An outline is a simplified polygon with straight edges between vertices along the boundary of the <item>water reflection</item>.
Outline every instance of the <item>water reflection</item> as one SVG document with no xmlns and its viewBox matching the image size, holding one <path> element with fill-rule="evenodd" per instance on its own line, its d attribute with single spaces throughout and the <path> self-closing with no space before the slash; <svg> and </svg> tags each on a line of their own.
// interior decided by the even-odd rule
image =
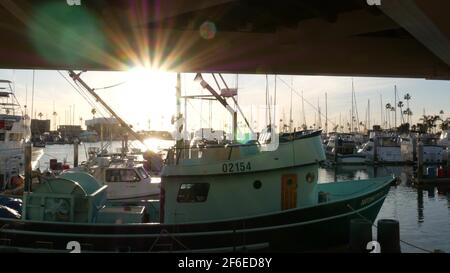
<svg viewBox="0 0 450 273">
<path fill-rule="evenodd" d="M 412 166 L 383 166 L 377 167 L 360 165 L 362 166 L 339 166 L 331 168 L 320 168 L 319 173 L 319 183 L 336 182 L 347 180 L 355 180 L 394 175 L 398 178 L 395 186 L 391 188 L 377 219 L 387 218 L 399 220 L 400 224 L 401 238 L 406 241 L 431 250 L 439 249 L 450 252 L 450 219 L 450 183 L 424 186 L 416 186 L 413 182 L 413 178 L 416 171 Z M 421 252 L 419 250 L 407 245 L 402 245 L 402 252 Z"/>
</svg>

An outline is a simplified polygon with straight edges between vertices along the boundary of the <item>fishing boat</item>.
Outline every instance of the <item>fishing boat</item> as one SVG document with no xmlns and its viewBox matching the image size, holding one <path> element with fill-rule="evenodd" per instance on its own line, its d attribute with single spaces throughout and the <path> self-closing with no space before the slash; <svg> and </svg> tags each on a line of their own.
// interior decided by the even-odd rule
<svg viewBox="0 0 450 273">
<path fill-rule="evenodd" d="M 31 192 L 24 192 L 23 207 L 20 217 L 13 219 L 1 218 L 0 246 L 6 251 L 41 252 L 69 252 L 75 242 L 83 252 L 202 252 L 269 251 L 274 252 L 297 251 L 316 251 L 349 242 L 349 220 L 362 217 L 374 221 L 389 190 L 393 177 L 376 178 L 365 180 L 318 184 L 313 176 L 318 170 L 312 166 L 297 172 L 291 170 L 278 180 L 276 174 L 262 174 L 256 182 L 253 176 L 238 182 L 231 180 L 226 183 L 214 180 L 194 182 L 182 181 L 175 183 L 165 182 L 162 199 L 149 206 L 133 206 L 119 207 L 110 205 L 102 199 L 108 186 L 103 186 L 86 173 L 71 172 L 58 178 L 45 180 Z"/>
<path fill-rule="evenodd" d="M 24 172 L 24 143 L 29 140 L 31 135 L 30 126 L 30 118 L 23 111 L 13 91 L 12 82 L 8 80 L 0 80 L 0 166 L 0 190 L 4 190 L 11 187 L 11 182 Z M 43 148 L 35 147 L 32 152 L 32 160 L 34 166 L 43 154 Z"/>
</svg>

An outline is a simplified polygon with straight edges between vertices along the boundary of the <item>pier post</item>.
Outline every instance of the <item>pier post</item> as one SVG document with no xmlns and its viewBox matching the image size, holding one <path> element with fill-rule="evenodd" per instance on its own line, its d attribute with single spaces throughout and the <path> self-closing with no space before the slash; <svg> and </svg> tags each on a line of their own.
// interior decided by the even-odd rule
<svg viewBox="0 0 450 273">
<path fill-rule="evenodd" d="M 374 165 L 378 160 L 378 138 L 375 136 L 374 135 L 373 141 L 374 145 L 373 146 L 374 151 L 373 154 L 373 159 Z"/>
<path fill-rule="evenodd" d="M 79 154 L 78 152 L 79 148 L 78 143 L 79 145 L 79 141 L 80 140 L 76 139 L 74 141 L 74 156 L 73 163 L 74 161 L 73 165 L 74 167 L 78 167 L 78 158 Z"/>
<path fill-rule="evenodd" d="M 413 154 L 412 160 L 414 162 L 412 163 L 417 162 L 417 139 L 415 135 L 413 135 L 412 138 Z"/>
<path fill-rule="evenodd" d="M 32 190 L 32 143 L 28 141 L 28 142 L 25 143 L 24 156 L 25 176 L 25 180 L 24 191 L 27 192 L 31 192 Z"/>
<path fill-rule="evenodd" d="M 389 219 L 380 219 L 377 224 L 378 228 L 377 229 L 377 240 L 381 247 L 381 253 L 401 253 L 400 242 L 400 238 L 399 223 L 397 220 Z"/>
<path fill-rule="evenodd" d="M 418 171 L 417 169 L 418 174 L 419 175 L 417 175 L 419 179 L 422 179 L 423 175 L 423 146 L 422 142 L 419 141 L 417 147 L 417 161 Z"/>
<path fill-rule="evenodd" d="M 350 252 L 354 252 L 363 253 L 367 252 L 366 248 L 367 244 L 372 241 L 372 227 L 371 223 L 366 220 L 358 218 L 350 220 Z"/>
</svg>

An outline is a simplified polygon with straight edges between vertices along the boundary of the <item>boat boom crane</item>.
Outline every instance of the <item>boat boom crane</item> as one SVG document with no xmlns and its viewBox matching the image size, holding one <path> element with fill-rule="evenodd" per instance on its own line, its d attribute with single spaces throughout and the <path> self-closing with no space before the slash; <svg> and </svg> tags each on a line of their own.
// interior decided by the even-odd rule
<svg viewBox="0 0 450 273">
<path fill-rule="evenodd" d="M 138 134 L 119 116 L 102 100 L 102 98 L 95 93 L 94 89 L 87 85 L 80 77 L 82 72 L 78 73 L 76 73 L 72 70 L 68 70 L 69 74 L 70 77 L 75 81 L 77 81 L 99 102 L 115 117 L 121 126 L 122 126 L 132 135 L 138 140 L 145 146 L 146 146 L 142 137 Z"/>
<path fill-rule="evenodd" d="M 200 84 L 203 88 L 208 90 L 225 108 L 230 112 L 233 117 L 233 140 L 236 141 L 237 139 L 237 113 L 226 100 L 225 98 L 224 98 L 213 89 L 203 78 L 201 74 L 202 73 L 198 73 L 195 78 L 196 81 L 200 81 Z M 253 131 L 250 125 L 245 117 L 244 118 L 252 133 L 253 133 Z M 238 105 L 238 110 L 243 114 L 239 106 Z M 233 99 L 237 106 L 237 102 L 233 97 Z"/>
</svg>

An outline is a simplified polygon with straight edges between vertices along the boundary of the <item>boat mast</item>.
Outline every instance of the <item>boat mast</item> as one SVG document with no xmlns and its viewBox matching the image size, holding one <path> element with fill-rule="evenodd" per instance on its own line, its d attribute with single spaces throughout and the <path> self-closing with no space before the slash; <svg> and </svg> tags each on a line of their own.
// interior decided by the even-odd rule
<svg viewBox="0 0 450 273">
<path fill-rule="evenodd" d="M 274 111 L 273 114 L 273 118 L 275 125 L 276 123 L 276 108 L 277 92 L 277 75 L 274 75 L 274 94 L 273 111 Z"/>
<path fill-rule="evenodd" d="M 303 90 L 302 91 L 302 106 L 303 122 L 305 127 L 307 127 L 306 120 L 304 105 L 304 101 Z"/>
<path fill-rule="evenodd" d="M 380 92 L 380 124 L 383 128 L 384 119 L 383 121 L 383 104 L 382 95 Z"/>
<path fill-rule="evenodd" d="M 293 127 L 292 111 L 292 104 L 293 88 L 293 76 L 291 76 L 291 80 L 290 95 L 290 109 L 289 124 L 290 132 L 294 131 L 293 130 L 292 125 Z"/>
<path fill-rule="evenodd" d="M 68 70 L 69 74 L 69 75 L 75 82 L 79 82 L 97 101 L 101 103 L 103 107 L 109 111 L 117 120 L 122 127 L 123 127 L 138 140 L 144 145 L 145 145 L 144 141 L 130 126 L 111 109 L 111 107 L 104 102 L 102 98 L 97 95 L 92 88 L 85 83 L 80 77 L 82 72 L 81 72 L 77 74 L 72 70 Z"/>
<path fill-rule="evenodd" d="M 394 86 L 394 92 L 395 96 L 394 101 L 394 110 L 395 108 L 394 115 L 394 126 L 396 130 L 397 126 L 397 88 L 395 84 Z"/>
<path fill-rule="evenodd" d="M 352 132 L 354 127 L 353 128 L 354 112 L 354 99 L 353 95 L 354 89 L 353 77 L 352 80 L 352 88 L 351 95 L 352 99 L 351 112 L 351 125 L 350 132 Z"/>
<path fill-rule="evenodd" d="M 327 135 L 328 131 L 328 122 L 327 107 L 327 92 L 325 92 L 325 132 Z"/>
</svg>

